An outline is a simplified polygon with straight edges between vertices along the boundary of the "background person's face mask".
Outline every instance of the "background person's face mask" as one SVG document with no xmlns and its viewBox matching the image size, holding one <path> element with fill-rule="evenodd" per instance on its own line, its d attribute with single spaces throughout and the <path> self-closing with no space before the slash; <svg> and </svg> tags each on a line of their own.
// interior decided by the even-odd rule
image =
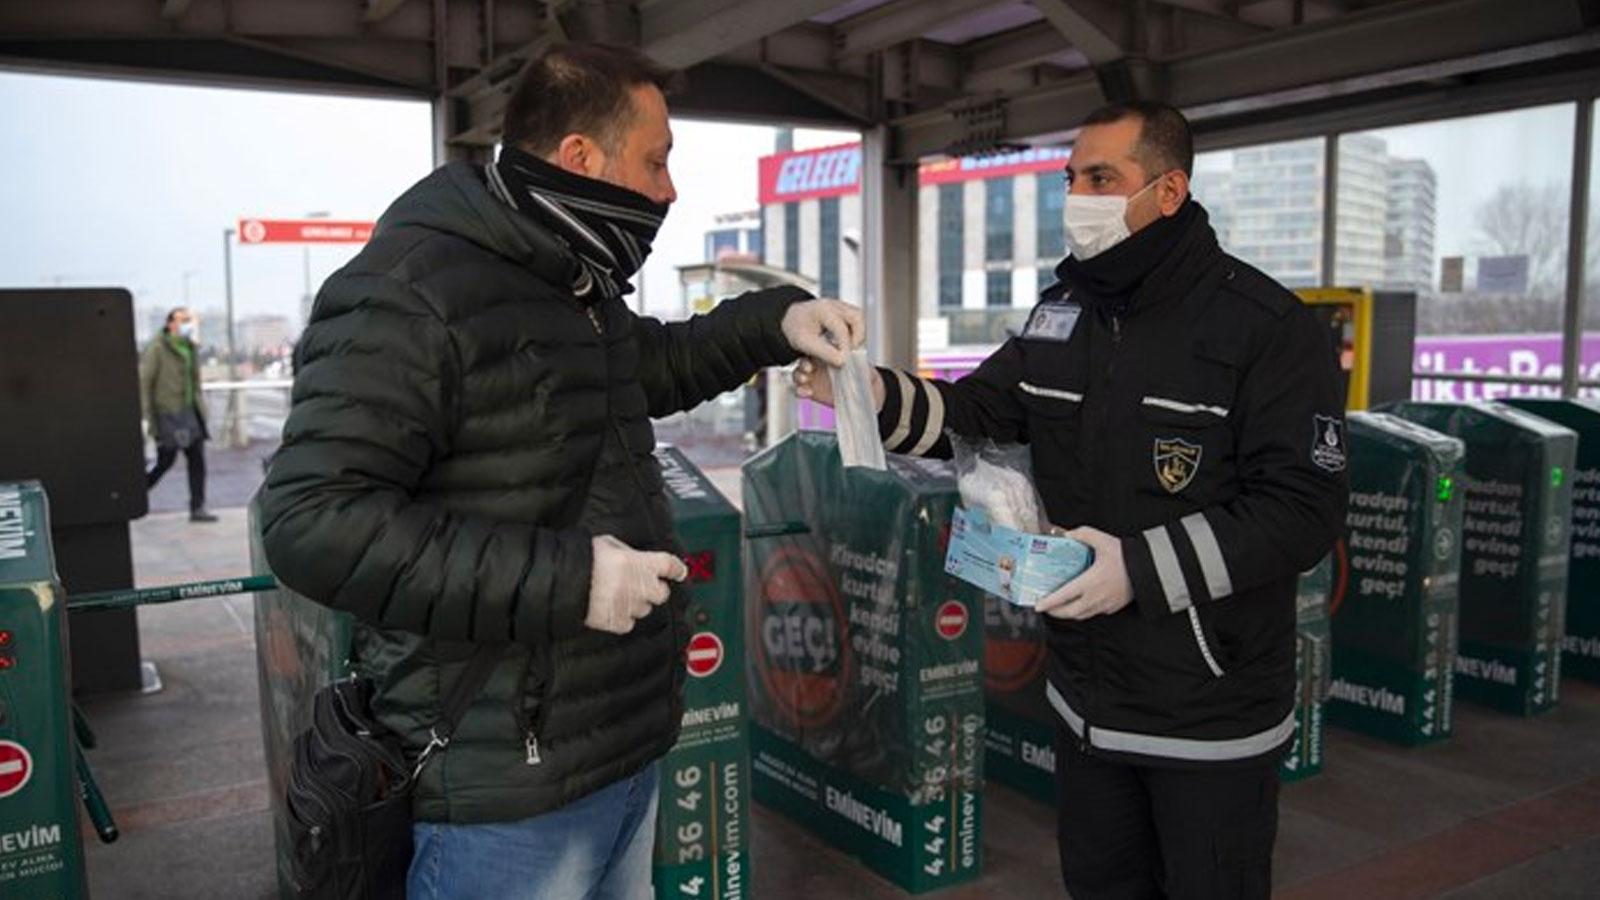
<svg viewBox="0 0 1600 900">
<path fill-rule="evenodd" d="M 1068 194 L 1065 203 L 1065 224 L 1066 240 L 1073 257 L 1079 260 L 1086 260 L 1102 253 L 1120 243 L 1131 235 L 1125 216 L 1130 201 L 1157 183 L 1159 177 L 1129 196 L 1110 195 Z"/>
</svg>

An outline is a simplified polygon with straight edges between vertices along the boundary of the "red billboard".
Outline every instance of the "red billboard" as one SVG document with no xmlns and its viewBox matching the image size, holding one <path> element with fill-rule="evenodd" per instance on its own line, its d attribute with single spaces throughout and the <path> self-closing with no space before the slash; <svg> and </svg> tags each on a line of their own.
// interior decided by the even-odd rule
<svg viewBox="0 0 1600 900">
<path fill-rule="evenodd" d="M 1051 171 L 1062 172 L 1070 157 L 1070 151 L 1064 148 L 1043 147 L 988 155 L 950 158 L 922 164 L 919 169 L 919 184 L 932 185 Z"/>
<path fill-rule="evenodd" d="M 862 155 L 860 143 L 778 154 L 759 159 L 760 186 L 759 202 L 763 205 L 851 194 L 859 192 Z"/>
<path fill-rule="evenodd" d="M 857 143 L 770 155 L 759 160 L 759 203 L 765 205 L 852 194 L 860 191 L 862 164 L 861 144 Z M 1070 157 L 1069 149 L 1046 147 L 980 156 L 950 158 L 922 164 L 919 169 L 919 184 L 933 185 L 1040 172 L 1061 171 Z"/>
<path fill-rule="evenodd" d="M 339 221 L 320 219 L 286 220 L 247 218 L 239 220 L 238 229 L 239 241 L 244 244 L 291 243 L 296 244 L 319 243 L 365 243 L 371 238 L 374 222 Z"/>
</svg>

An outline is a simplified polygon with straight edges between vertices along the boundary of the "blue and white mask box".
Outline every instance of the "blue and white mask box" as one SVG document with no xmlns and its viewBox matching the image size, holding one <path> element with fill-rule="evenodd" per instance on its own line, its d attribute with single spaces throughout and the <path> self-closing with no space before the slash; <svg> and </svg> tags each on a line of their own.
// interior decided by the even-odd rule
<svg viewBox="0 0 1600 900">
<path fill-rule="evenodd" d="M 992 523 L 982 510 L 958 507 L 954 512 L 945 568 L 947 573 L 1015 605 L 1031 608 L 1040 600 L 1085 571 L 1093 562 L 1093 554 L 1088 546 L 1072 538 L 1026 533 Z"/>
</svg>

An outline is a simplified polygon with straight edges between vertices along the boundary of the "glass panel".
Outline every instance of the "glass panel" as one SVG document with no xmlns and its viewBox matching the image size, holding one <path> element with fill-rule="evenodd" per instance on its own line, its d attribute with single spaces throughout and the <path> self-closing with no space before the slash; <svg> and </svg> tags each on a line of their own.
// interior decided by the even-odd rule
<svg viewBox="0 0 1600 900">
<path fill-rule="evenodd" d="M 1007 270 L 986 272 L 986 307 L 1010 307 L 1012 303 L 1012 287 L 1011 272 Z"/>
<path fill-rule="evenodd" d="M 962 183 L 940 185 L 938 191 L 938 303 L 941 308 L 960 307 L 962 303 L 962 279 L 964 236 L 964 193 Z"/>
<path fill-rule="evenodd" d="M 1325 148 L 1323 137 L 1196 154 L 1192 193 L 1208 213 L 1223 248 L 1290 287 L 1314 286 L 1322 282 L 1322 261 Z"/>
<path fill-rule="evenodd" d="M 1040 173 L 1036 178 L 1037 259 L 1041 266 L 1047 264 L 1052 268 L 1065 254 L 1064 204 L 1067 191 L 1064 177 L 1058 173 Z M 1049 283 L 1041 275 L 1041 284 Z"/>
<path fill-rule="evenodd" d="M 801 235 L 800 216 L 800 204 L 796 202 L 784 203 L 784 243 L 785 247 L 784 266 L 788 271 L 800 273 L 800 239 Z"/>
<path fill-rule="evenodd" d="M 988 180 L 985 185 L 985 261 L 1008 261 L 1012 259 L 1014 247 L 1014 177 L 1004 177 Z"/>
<path fill-rule="evenodd" d="M 1576 106 L 1561 104 L 1351 134 L 1340 137 L 1336 279 L 1339 284 L 1415 295 L 1417 340 L 1413 357 L 1416 370 L 1559 378 L 1570 207 L 1572 140 Z M 1421 399 L 1474 400 L 1532 393 L 1555 393 L 1555 388 L 1497 383 L 1483 384 L 1451 379 L 1415 381 L 1412 394 Z M 1372 350 L 1376 358 L 1386 353 L 1380 334 Z"/>
<path fill-rule="evenodd" d="M 821 199 L 819 206 L 820 273 L 819 278 L 819 293 L 825 297 L 838 297 L 840 284 L 840 201 L 837 196 Z"/>
</svg>

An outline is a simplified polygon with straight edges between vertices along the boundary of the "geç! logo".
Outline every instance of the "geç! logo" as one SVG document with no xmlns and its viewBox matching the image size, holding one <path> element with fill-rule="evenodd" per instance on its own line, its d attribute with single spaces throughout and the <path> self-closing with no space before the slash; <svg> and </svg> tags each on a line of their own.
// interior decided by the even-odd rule
<svg viewBox="0 0 1600 900">
<path fill-rule="evenodd" d="M 848 642 L 848 623 L 841 600 L 824 562 L 814 554 L 797 546 L 781 550 L 768 560 L 762 572 L 760 601 L 752 618 L 757 669 L 771 699 L 785 717 L 801 729 L 827 726 L 840 713 L 851 677 L 853 662 Z"/>
</svg>

